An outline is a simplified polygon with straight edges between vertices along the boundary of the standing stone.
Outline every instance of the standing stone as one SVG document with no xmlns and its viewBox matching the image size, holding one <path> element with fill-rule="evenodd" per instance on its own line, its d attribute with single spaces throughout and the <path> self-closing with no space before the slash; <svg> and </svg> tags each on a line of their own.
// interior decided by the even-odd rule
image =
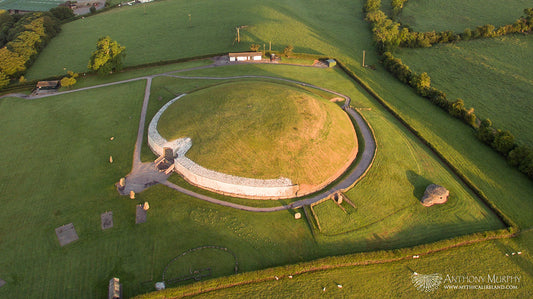
<svg viewBox="0 0 533 299">
<path fill-rule="evenodd" d="M 113 163 L 113 159 L 111 155 L 109 158 L 109 162 L 112 163 Z"/>
<path fill-rule="evenodd" d="M 132 189 L 130 192 L 130 199 L 135 199 L 135 193 Z"/>
<path fill-rule="evenodd" d="M 143 207 L 144 210 L 146 211 L 150 208 L 148 202 L 144 202 Z"/>
<path fill-rule="evenodd" d="M 125 185 L 125 178 L 124 177 L 120 179 L 119 182 L 120 187 L 124 187 Z"/>
<path fill-rule="evenodd" d="M 422 205 L 426 206 L 427 207 L 431 206 L 435 204 L 442 204 L 446 202 L 449 196 L 449 191 L 445 188 L 441 186 L 434 184 L 430 184 L 426 189 L 424 193 L 424 195 L 421 201 Z"/>
</svg>

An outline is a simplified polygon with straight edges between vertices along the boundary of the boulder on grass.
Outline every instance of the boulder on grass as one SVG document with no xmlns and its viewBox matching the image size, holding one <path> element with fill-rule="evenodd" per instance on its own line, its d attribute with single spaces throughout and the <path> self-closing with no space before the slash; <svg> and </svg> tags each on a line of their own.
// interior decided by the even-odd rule
<svg viewBox="0 0 533 299">
<path fill-rule="evenodd" d="M 422 205 L 426 206 L 427 207 L 431 206 L 435 204 L 442 204 L 446 202 L 449 196 L 449 191 L 445 188 L 441 186 L 434 184 L 430 184 L 426 189 L 424 193 L 424 195 L 421 201 Z"/>
</svg>

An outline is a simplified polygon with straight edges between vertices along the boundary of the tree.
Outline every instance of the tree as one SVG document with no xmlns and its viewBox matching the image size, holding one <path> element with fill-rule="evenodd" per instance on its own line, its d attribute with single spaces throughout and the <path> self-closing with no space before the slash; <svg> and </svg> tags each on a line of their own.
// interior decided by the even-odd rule
<svg viewBox="0 0 533 299">
<path fill-rule="evenodd" d="M 495 137 L 491 146 L 499 152 L 505 156 L 507 156 L 511 150 L 515 147 L 514 138 L 514 137 L 509 131 L 505 131 L 497 130 Z"/>
<path fill-rule="evenodd" d="M 120 71 L 126 54 L 125 47 L 120 45 L 117 41 L 112 40 L 108 35 L 99 39 L 96 45 L 96 50 L 92 54 L 88 66 L 89 70 L 97 71 L 101 75 L 105 75 L 113 72 L 114 71 Z"/>
<path fill-rule="evenodd" d="M 291 55 L 294 48 L 292 45 L 288 45 L 283 51 L 284 55 L 287 57 L 289 57 Z"/>
<path fill-rule="evenodd" d="M 431 78 L 429 76 L 426 72 L 424 72 L 419 75 L 413 75 L 410 83 L 412 87 L 416 90 L 419 95 L 426 96 L 428 95 L 431 82 Z"/>
<path fill-rule="evenodd" d="M 78 76 L 78 74 L 71 71 L 68 71 L 67 73 L 68 75 L 61 79 L 60 82 L 61 86 L 64 87 L 69 87 L 75 84 L 76 84 L 77 80 L 75 78 L 79 77 Z"/>
<path fill-rule="evenodd" d="M 92 14 L 96 13 L 96 7 L 92 6 L 90 8 L 90 13 Z"/>
<path fill-rule="evenodd" d="M 10 81 L 8 77 L 4 72 L 0 71 L 0 89 L 8 85 Z"/>
<path fill-rule="evenodd" d="M 255 52 L 259 50 L 260 49 L 260 45 L 256 44 L 252 44 L 250 47 L 250 50 Z"/>
<path fill-rule="evenodd" d="M 69 7 L 65 6 L 60 6 L 50 9 L 50 11 L 54 16 L 55 17 L 60 20 L 65 20 L 74 17 L 75 15 L 71 9 Z"/>
</svg>

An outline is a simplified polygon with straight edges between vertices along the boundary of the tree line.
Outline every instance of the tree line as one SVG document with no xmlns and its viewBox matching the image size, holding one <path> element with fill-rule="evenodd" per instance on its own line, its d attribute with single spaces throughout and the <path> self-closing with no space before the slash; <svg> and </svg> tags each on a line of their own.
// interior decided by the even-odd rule
<svg viewBox="0 0 533 299">
<path fill-rule="evenodd" d="M 525 15 L 512 24 L 502 26 L 497 29 L 492 25 L 479 26 L 474 30 L 466 29 L 463 33 L 457 34 L 451 31 L 439 32 L 413 32 L 387 16 L 381 9 L 381 0 L 367 0 L 364 5 L 365 19 L 371 23 L 374 39 L 378 52 L 383 55 L 383 66 L 400 81 L 410 86 L 420 95 L 446 111 L 454 117 L 460 119 L 474 129 L 476 137 L 505 157 L 512 166 L 516 166 L 521 171 L 533 180 L 533 148 L 515 143 L 515 138 L 511 132 L 494 128 L 490 119 L 479 120 L 474 112 L 474 108 L 466 108 L 463 99 L 449 100 L 444 92 L 431 86 L 431 79 L 426 72 L 419 74 L 413 71 L 399 59 L 394 57 L 392 53 L 397 47 L 430 47 L 432 44 L 498 36 L 520 32 L 525 33 L 533 30 L 533 8 L 524 9 Z M 407 0 L 391 0 L 394 16 L 400 12 Z"/>
<path fill-rule="evenodd" d="M 479 26 L 474 29 L 467 28 L 461 33 L 456 33 L 450 30 L 441 32 L 414 32 L 409 27 L 402 24 L 387 16 L 381 9 L 381 0 L 367 0 L 364 5 L 363 10 L 365 14 L 365 20 L 369 21 L 372 25 L 373 38 L 379 52 L 383 53 L 388 51 L 392 52 L 399 47 L 415 48 L 426 47 L 430 47 L 434 44 L 455 42 L 461 40 L 466 40 L 493 37 L 516 33 L 525 33 L 533 30 L 533 8 L 528 8 L 524 9 L 524 15 L 512 24 L 505 25 L 498 28 L 490 24 Z M 395 16 L 400 13 L 406 0 L 392 0 L 393 15 Z"/>
<path fill-rule="evenodd" d="M 12 80 L 23 79 L 22 75 L 35 60 L 37 56 L 51 39 L 59 33 L 60 29 L 60 19 L 55 16 L 53 12 L 37 12 L 20 15 L 11 15 L 5 11 L 0 11 L 0 88 L 7 86 Z M 60 13 L 60 16 L 65 15 L 64 9 L 60 9 L 55 13 Z"/>
</svg>

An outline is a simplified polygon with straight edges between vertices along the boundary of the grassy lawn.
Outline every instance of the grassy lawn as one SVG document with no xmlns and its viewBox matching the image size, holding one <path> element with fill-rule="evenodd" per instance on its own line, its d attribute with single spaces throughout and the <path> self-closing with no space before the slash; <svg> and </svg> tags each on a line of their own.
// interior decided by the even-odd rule
<svg viewBox="0 0 533 299">
<path fill-rule="evenodd" d="M 416 72 L 427 72 L 432 80 L 432 85 L 446 92 L 451 99 L 462 98 L 467 106 L 474 107 L 476 114 L 482 118 L 490 118 L 497 128 L 510 130 L 521 141 L 529 145 L 533 145 L 533 124 L 531 117 L 533 110 L 531 103 L 531 92 L 533 88 L 533 61 L 530 54 L 533 47 L 533 36 L 513 35 L 491 39 L 487 39 L 437 46 L 430 49 L 401 50 L 399 57 Z"/>
<path fill-rule="evenodd" d="M 346 298 L 391 298 L 395 297 L 426 298 L 525 298 L 531 295 L 531 279 L 533 279 L 533 258 L 530 252 L 525 251 L 520 255 L 511 256 L 511 253 L 533 247 L 533 233 L 530 232 L 514 239 L 498 240 L 475 244 L 436 253 L 416 259 L 410 259 L 392 263 L 347 267 L 294 275 L 292 279 L 286 278 L 291 269 L 280 269 L 274 274 L 285 277 L 277 281 L 272 278 L 272 271 L 259 271 L 256 276 L 270 279 L 263 282 L 241 285 L 197 295 L 194 298 L 247 298 L 260 296 L 265 298 L 278 297 L 316 298 L 321 297 Z M 418 291 L 413 284 L 411 278 L 414 271 L 420 274 L 442 274 L 442 284 L 433 292 Z M 177 296 L 184 294 L 195 294 L 198 289 L 194 284 L 163 292 L 147 294 L 141 298 L 159 298 Z M 508 285 L 517 287 L 514 289 L 445 289 L 446 285 L 455 285 L 463 288 L 469 285 L 487 285 L 493 286 Z M 460 276 L 472 276 L 485 278 L 485 283 L 450 283 L 446 276 L 458 278 Z M 520 281 L 505 283 L 497 283 L 489 282 L 489 277 L 505 275 L 520 277 Z M 338 283 L 343 288 L 337 288 Z"/>
<path fill-rule="evenodd" d="M 127 51 L 126 65 L 135 65 L 150 62 L 209 54 L 248 50 L 252 43 L 269 46 L 271 41 L 273 50 L 281 51 L 289 44 L 294 45 L 294 52 L 334 55 L 339 47 L 352 50 L 355 43 L 358 47 L 370 46 L 370 35 L 361 18 L 354 18 L 354 11 L 360 12 L 359 3 L 346 1 L 330 2 L 326 5 L 302 0 L 282 2 L 272 0 L 262 1 L 235 0 L 228 2 L 201 0 L 199 1 L 160 1 L 143 5 L 125 6 L 66 24 L 62 28 L 61 33 L 50 42 L 26 75 L 26 79 L 36 79 L 65 73 L 64 68 L 77 72 L 86 72 L 89 58 L 99 37 L 108 35 L 126 47 Z M 249 25 L 241 31 L 241 44 L 233 43 L 236 34 L 235 26 Z M 191 22 L 189 26 L 188 14 L 191 14 Z"/>
<path fill-rule="evenodd" d="M 459 204 L 453 202 L 448 220 L 430 226 L 428 232 L 414 220 L 418 217 L 434 218 L 427 209 L 419 211 L 410 218 L 396 218 L 389 222 L 346 237 L 314 238 L 305 219 L 294 220 L 293 211 L 260 214 L 240 211 L 205 203 L 162 186 L 155 186 L 137 195 L 135 202 L 118 196 L 112 184 L 129 171 L 145 81 L 141 81 L 38 100 L 1 99 L 2 131 L 8 132 L 0 149 L 3 168 L 1 174 L 3 201 L 8 216 L 2 218 L 3 226 L 17 228 L 3 231 L 0 248 L 5 254 L 0 257 L 0 275 L 8 284 L 0 289 L 0 296 L 15 297 L 102 297 L 106 293 L 108 280 L 113 276 L 120 277 L 127 297 L 152 290 L 154 282 L 161 278 L 162 270 L 174 257 L 187 250 L 204 245 L 228 247 L 238 258 L 240 271 L 249 271 L 362 250 L 414 245 L 423 242 L 501 226 L 492 214 L 479 215 L 480 204 L 468 199 L 462 203 L 465 215 L 454 210 Z M 387 155 L 413 141 L 413 137 L 406 134 L 403 138 L 381 142 L 376 164 L 390 160 L 398 165 L 400 176 L 387 176 L 388 167 L 376 167 L 361 183 L 373 192 L 384 184 L 399 184 L 403 196 L 415 206 L 419 205 L 413 192 L 416 187 L 406 181 L 409 170 L 418 171 L 429 179 L 438 178 L 440 174 L 427 175 L 433 168 L 432 163 L 401 151 L 401 156 Z M 297 72 L 300 79 L 312 83 L 336 86 L 340 92 L 348 94 L 359 106 L 373 106 L 365 94 L 337 70 L 304 68 Z M 150 113 L 154 113 L 165 102 L 158 96 L 170 98 L 174 92 L 191 90 L 213 82 L 194 80 L 159 78 L 154 81 Z M 243 66 L 220 68 L 220 74 L 267 73 L 289 76 L 296 68 L 288 66 Z M 367 116 L 376 131 L 387 130 L 392 134 L 402 134 L 396 123 L 388 115 L 374 108 Z M 60 248 L 53 229 L 70 222 L 74 224 L 81 240 Z M 175 264 L 173 275 L 187 275 L 187 270 L 209 267 L 209 263 L 197 264 L 197 260 L 227 260 L 208 254 Z M 148 223 L 140 225 L 134 225 L 135 203 L 149 201 Z M 106 231 L 100 231 L 99 213 L 114 211 L 114 227 Z M 225 263 L 213 265 L 213 277 L 229 274 Z M 34 137 L 38 137 L 38 152 L 26 144 Z M 388 225 L 395 225 L 395 233 L 384 234 Z M 364 194 L 357 193 L 357 203 L 363 206 Z M 457 185 L 453 190 L 458 194 L 463 193 Z M 113 156 L 114 164 L 109 164 L 109 155 Z M 374 240 L 376 235 L 380 236 L 381 243 Z M 19 155 L 25 159 L 13 159 Z"/>
<path fill-rule="evenodd" d="M 204 245 L 229 247 L 238 257 L 241 271 L 250 271 L 360 251 L 410 246 L 478 231 L 500 228 L 501 224 L 408 132 L 352 81 L 336 68 L 320 69 L 265 65 L 239 65 L 189 72 L 190 76 L 267 75 L 295 79 L 338 91 L 351 97 L 355 107 L 372 109 L 361 111 L 376 132 L 378 150 L 374 166 L 360 183 L 347 194 L 358 208 L 341 222 L 325 224 L 332 233 L 347 232 L 341 235 L 314 235 L 305 220 L 295 220 L 291 211 L 262 214 L 243 212 L 206 203 L 161 186 L 155 186 L 140 194 L 135 201 L 119 197 L 113 184 L 130 169 L 145 81 L 136 82 L 38 100 L 0 99 L 0 128 L 3 138 L 0 148 L 0 199 L 5 211 L 0 220 L 0 278 L 8 283 L 0 289 L 0 298 L 83 298 L 106 297 L 108 280 L 114 276 L 120 277 L 126 298 L 150 291 L 169 261 L 186 250 Z M 533 227 L 533 184 L 489 148 L 477 141 L 468 127 L 420 97 L 386 73 L 377 62 L 368 25 L 362 18 L 362 1 L 281 1 L 164 1 L 112 10 L 66 24 L 59 36 L 53 39 L 26 75 L 29 80 L 65 73 L 64 69 L 83 72 L 98 37 L 108 35 L 127 47 L 127 66 L 212 53 L 247 50 L 250 43 L 265 44 L 272 40 L 273 50 L 281 50 L 290 43 L 300 52 L 330 55 L 341 59 L 485 193 L 488 198 L 523 228 Z M 531 232 L 514 239 L 491 241 L 442 252 L 419 259 L 381 265 L 338 269 L 299 276 L 292 280 L 274 281 L 228 289 L 214 295 L 221 297 L 243 295 L 318 297 L 326 285 L 328 295 L 339 297 L 421 296 L 411 285 L 411 272 L 484 275 L 488 272 L 501 275 L 520 273 L 527 285 L 515 292 L 499 293 L 446 292 L 441 289 L 434 294 L 441 297 L 526 297 L 531 294 L 532 258 L 527 249 L 533 248 Z M 474 44 L 450 46 L 449 53 L 470 66 L 477 73 L 504 74 L 493 84 L 503 89 L 501 82 L 512 76 L 511 89 L 531 90 L 529 66 L 532 51 L 518 52 L 530 46 L 530 37 L 507 37 L 515 46 L 493 46 L 488 40 Z M 148 121 L 162 105 L 177 94 L 201 89 L 213 85 L 213 81 L 166 78 L 154 78 L 147 117 Z M 518 120 L 518 126 L 530 126 L 517 109 L 511 109 L 505 117 L 491 116 L 499 110 L 490 105 L 479 105 L 462 93 L 470 91 L 464 78 L 455 94 L 445 77 L 425 69 L 433 79 L 432 84 L 466 101 L 481 117 L 489 117 L 499 125 L 505 118 Z M 529 2 L 514 1 L 506 6 L 517 10 L 507 14 L 505 8 L 475 13 L 484 16 L 481 23 L 463 25 L 456 21 L 444 21 L 444 31 L 457 24 L 458 30 L 488 23 L 509 23 L 518 18 Z M 429 182 L 441 183 L 453 192 L 447 205 L 423 208 L 418 201 L 423 186 Z M 116 74 L 103 79 L 92 77 L 80 80 L 79 87 L 183 68 L 179 65 Z M 207 253 L 175 265 L 175 275 L 209 265 L 214 258 L 230 268 L 231 259 Z M 64 247 L 59 246 L 53 228 L 74 222 L 80 240 Z M 149 200 L 148 223 L 134 225 L 135 204 Z M 100 231 L 99 214 L 110 210 L 114 213 L 114 229 Z M 377 64 L 377 71 L 360 68 L 361 51 L 367 49 L 367 64 Z M 236 26 L 249 25 L 241 34 L 241 45 L 232 45 Z M 144 141 L 142 160 L 148 161 L 154 158 Z M 504 253 L 520 250 L 526 254 L 509 258 Z M 282 203 L 269 201 L 249 205 L 268 206 Z M 478 93 L 488 98 L 492 94 L 480 88 Z M 455 4 L 479 7 L 479 2 Z M 407 8 L 423 1 L 412 0 L 407 3 Z M 409 53 L 400 53 L 409 66 Z M 476 52 L 479 58 L 465 54 L 466 50 Z M 326 207 L 325 214 L 340 215 Z M 212 276 L 226 275 L 225 268 Z M 207 62 L 191 62 L 191 66 L 203 65 Z M 227 199 L 244 204 L 245 199 Z M 336 288 L 335 283 L 344 284 L 343 290 Z M 353 231 L 349 229 L 364 224 L 363 228 Z"/>
<path fill-rule="evenodd" d="M 319 185 L 332 177 L 350 161 L 350 156 L 357 146 L 355 132 L 347 114 L 334 103 L 329 101 L 334 95 L 324 98 L 320 97 L 301 88 L 294 84 L 273 83 L 253 80 L 249 81 L 228 83 L 214 86 L 189 94 L 172 105 L 163 113 L 158 125 L 159 133 L 168 140 L 186 137 L 192 138 L 193 146 L 188 152 L 186 156 L 204 167 L 232 175 L 262 179 L 289 178 L 295 184 Z"/>
<path fill-rule="evenodd" d="M 487 24 L 491 24 L 497 27 L 512 23 L 522 16 L 525 8 L 531 7 L 531 1 L 527 0 L 511 0 L 507 1 L 491 0 L 472 0 L 468 1 L 450 0 L 446 1 L 434 0 L 408 0 L 405 5 L 400 18 L 401 22 L 408 25 L 416 31 L 426 32 L 427 31 L 440 31 L 451 30 L 457 32 L 461 32 L 468 27 L 472 29 Z"/>
</svg>

